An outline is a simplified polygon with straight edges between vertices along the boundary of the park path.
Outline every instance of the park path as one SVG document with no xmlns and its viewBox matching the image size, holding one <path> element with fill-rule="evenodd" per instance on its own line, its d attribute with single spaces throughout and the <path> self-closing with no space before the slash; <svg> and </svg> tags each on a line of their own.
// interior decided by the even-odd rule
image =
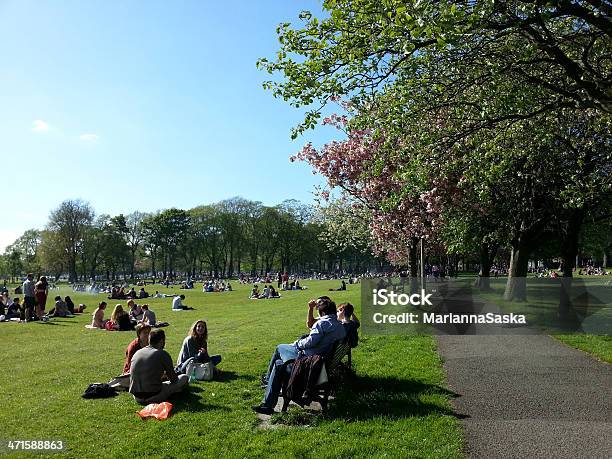
<svg viewBox="0 0 612 459">
<path fill-rule="evenodd" d="M 548 336 L 526 335 L 447 336 L 437 336 L 439 353 L 443 359 L 449 388 L 458 395 L 452 402 L 457 414 L 461 417 L 466 440 L 466 456 L 476 458 L 612 458 L 612 365 L 598 361 L 583 352 L 566 346 Z"/>
</svg>

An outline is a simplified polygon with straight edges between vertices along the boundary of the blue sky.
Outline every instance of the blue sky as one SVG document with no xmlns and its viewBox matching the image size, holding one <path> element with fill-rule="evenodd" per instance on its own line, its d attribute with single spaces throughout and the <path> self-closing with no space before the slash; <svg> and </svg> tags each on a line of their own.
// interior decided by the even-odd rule
<svg viewBox="0 0 612 459">
<path fill-rule="evenodd" d="M 321 11 L 320 1 L 146 1 L 0 1 L 0 149 L 5 191 L 0 222 L 0 251 L 28 228 L 44 228 L 50 211 L 65 199 L 80 198 L 89 201 L 98 213 L 128 213 L 135 210 L 150 211 L 171 207 L 189 208 L 238 195 L 270 205 L 292 198 L 311 203 L 313 186 L 322 182 L 306 164 L 289 163 L 288 157 L 309 140 L 319 146 L 339 135 L 333 128 L 321 127 L 291 142 L 290 129 L 298 123 L 303 114 L 261 88 L 261 83 L 269 76 L 254 67 L 258 57 L 273 57 L 278 48 L 275 30 L 280 21 L 296 23 L 300 10 Z"/>
</svg>

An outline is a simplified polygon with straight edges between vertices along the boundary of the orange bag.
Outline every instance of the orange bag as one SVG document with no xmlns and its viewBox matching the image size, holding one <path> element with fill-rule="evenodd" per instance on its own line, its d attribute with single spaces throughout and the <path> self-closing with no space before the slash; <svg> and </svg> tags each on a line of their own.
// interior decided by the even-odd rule
<svg viewBox="0 0 612 459">
<path fill-rule="evenodd" d="M 171 403 L 167 402 L 163 402 L 158 404 L 154 403 L 148 405 L 137 413 L 141 418 L 153 417 L 160 420 L 167 419 L 173 407 Z"/>
</svg>

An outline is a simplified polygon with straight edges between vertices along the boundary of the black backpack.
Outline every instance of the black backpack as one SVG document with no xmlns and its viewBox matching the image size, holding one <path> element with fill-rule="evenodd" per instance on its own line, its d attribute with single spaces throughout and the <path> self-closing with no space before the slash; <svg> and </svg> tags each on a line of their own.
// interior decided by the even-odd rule
<svg viewBox="0 0 612 459">
<path fill-rule="evenodd" d="M 116 390 L 108 384 L 104 383 L 95 383 L 89 385 L 81 397 L 88 399 L 93 398 L 107 398 L 116 396 L 118 394 Z"/>
</svg>

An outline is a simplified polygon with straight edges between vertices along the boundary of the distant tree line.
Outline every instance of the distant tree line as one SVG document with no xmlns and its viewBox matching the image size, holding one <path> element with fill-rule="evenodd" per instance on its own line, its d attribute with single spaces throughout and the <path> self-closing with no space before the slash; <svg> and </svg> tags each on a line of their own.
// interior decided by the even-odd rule
<svg viewBox="0 0 612 459">
<path fill-rule="evenodd" d="M 134 212 L 127 215 L 97 215 L 89 203 L 79 200 L 66 200 L 50 213 L 47 225 L 43 230 L 29 229 L 0 255 L 0 275 L 15 278 L 27 272 L 42 273 L 58 278 L 66 274 L 71 282 L 102 276 L 103 279 L 133 278 L 138 274 L 152 274 L 159 277 L 173 276 L 177 273 L 225 277 L 231 277 L 243 272 L 252 275 L 276 271 L 299 272 L 329 272 L 338 271 L 363 272 L 369 269 L 378 270 L 385 266 L 383 259 L 374 257 L 366 244 L 348 244 L 338 241 L 330 232 L 336 227 L 330 222 L 336 215 L 327 215 L 314 207 L 304 205 L 294 200 L 288 200 L 276 206 L 265 206 L 258 202 L 236 197 L 213 204 L 200 206 L 187 210 L 172 208 L 153 213 Z"/>
</svg>

